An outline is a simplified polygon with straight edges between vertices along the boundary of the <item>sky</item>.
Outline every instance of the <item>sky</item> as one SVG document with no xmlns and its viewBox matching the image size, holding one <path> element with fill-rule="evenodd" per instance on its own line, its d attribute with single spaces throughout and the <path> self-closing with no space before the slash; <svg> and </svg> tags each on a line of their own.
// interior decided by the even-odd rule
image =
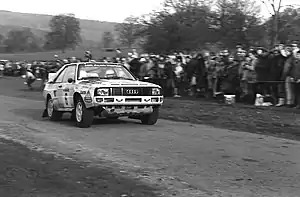
<svg viewBox="0 0 300 197">
<path fill-rule="evenodd" d="M 153 10 L 160 8 L 163 0 L 2 0 L 1 3 L 1 10 L 5 10 L 19 12 L 27 13 L 48 14 L 53 15 L 67 13 L 74 13 L 76 17 L 84 19 L 98 20 L 102 21 L 121 22 L 127 17 L 131 15 L 136 16 L 149 13 Z M 300 2 L 299 0 L 282 0 L 285 5 L 292 4 L 299 4 Z M 268 11 L 266 9 L 264 5 L 262 8 L 262 15 L 268 15 Z M 262 0 L 255 0 L 260 2 Z"/>
</svg>

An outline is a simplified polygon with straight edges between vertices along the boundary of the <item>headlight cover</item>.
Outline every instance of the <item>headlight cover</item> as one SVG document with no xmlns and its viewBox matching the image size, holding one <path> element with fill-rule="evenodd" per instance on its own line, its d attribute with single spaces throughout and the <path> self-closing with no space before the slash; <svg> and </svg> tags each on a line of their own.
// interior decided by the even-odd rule
<svg viewBox="0 0 300 197">
<path fill-rule="evenodd" d="M 109 96 L 109 88 L 100 88 L 96 90 L 97 97 L 98 96 Z"/>
<path fill-rule="evenodd" d="M 156 96 L 161 95 L 161 89 L 159 88 L 152 88 L 152 92 L 151 95 Z"/>
</svg>

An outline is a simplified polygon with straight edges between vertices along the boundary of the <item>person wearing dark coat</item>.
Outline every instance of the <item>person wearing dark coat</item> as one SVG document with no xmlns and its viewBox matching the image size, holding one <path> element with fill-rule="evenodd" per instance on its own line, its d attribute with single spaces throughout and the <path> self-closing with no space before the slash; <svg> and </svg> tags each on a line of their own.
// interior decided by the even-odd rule
<svg viewBox="0 0 300 197">
<path fill-rule="evenodd" d="M 136 77 L 139 76 L 139 71 L 142 64 L 139 60 L 138 58 L 136 58 L 132 59 L 129 63 L 130 67 L 130 70 Z"/>
<path fill-rule="evenodd" d="M 284 104 L 285 99 L 284 82 L 283 75 L 284 65 L 287 58 L 285 51 L 282 49 L 280 49 L 280 45 L 279 44 L 279 48 L 275 50 L 274 49 L 270 55 L 269 54 L 270 58 L 270 80 L 275 82 L 273 83 L 271 83 L 274 96 L 277 101 L 277 107 L 285 105 Z"/>
<path fill-rule="evenodd" d="M 202 55 L 200 53 L 190 60 L 190 61 L 186 66 L 187 78 L 190 84 L 192 89 L 195 89 L 198 90 L 202 88 L 205 88 L 207 83 L 206 82 L 206 72 L 205 61 Z M 196 90 L 192 90 L 194 91 Z"/>
<path fill-rule="evenodd" d="M 267 93 L 270 93 L 269 87 L 267 83 L 264 82 L 269 81 L 271 80 L 270 71 L 271 73 L 270 66 L 270 61 L 269 57 L 270 52 L 264 48 L 260 47 L 259 47 L 256 52 L 257 56 L 257 62 L 255 66 L 256 78 L 257 83 L 256 86 L 256 93 L 258 93 L 264 95 Z"/>
<path fill-rule="evenodd" d="M 290 106 L 294 106 L 295 104 L 297 105 L 296 108 L 300 108 L 300 51 L 294 52 L 294 55 L 289 58 L 286 62 L 284 66 L 283 75 L 284 78 L 286 78 L 286 87 L 287 105 Z"/>
</svg>

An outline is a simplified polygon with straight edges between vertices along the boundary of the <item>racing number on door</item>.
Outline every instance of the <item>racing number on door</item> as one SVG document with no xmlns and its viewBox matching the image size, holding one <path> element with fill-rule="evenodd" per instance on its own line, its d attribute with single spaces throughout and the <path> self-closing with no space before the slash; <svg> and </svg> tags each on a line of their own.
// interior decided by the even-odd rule
<svg viewBox="0 0 300 197">
<path fill-rule="evenodd" d="M 68 97 L 68 93 L 65 93 L 65 100 L 64 98 L 65 102 L 65 105 L 68 106 L 69 106 Z"/>
</svg>

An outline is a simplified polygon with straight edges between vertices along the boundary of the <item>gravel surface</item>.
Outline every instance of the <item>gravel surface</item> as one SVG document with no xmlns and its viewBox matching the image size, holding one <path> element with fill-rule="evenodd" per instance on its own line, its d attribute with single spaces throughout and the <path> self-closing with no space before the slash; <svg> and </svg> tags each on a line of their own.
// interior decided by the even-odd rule
<svg viewBox="0 0 300 197">
<path fill-rule="evenodd" d="M 161 112 L 161 117 L 176 120 L 172 121 L 160 119 L 155 126 L 145 126 L 136 121 L 125 119 L 110 121 L 96 120 L 91 128 L 85 129 L 76 128 L 68 119 L 58 122 L 51 122 L 41 118 L 44 104 L 41 98 L 41 92 L 28 92 L 20 79 L 9 78 L 0 80 L 0 138 L 12 141 L 18 144 L 23 144 L 20 149 L 35 147 L 41 154 L 45 154 L 49 151 L 59 156 L 62 161 L 52 160 L 58 168 L 63 169 L 63 162 L 68 158 L 72 158 L 71 166 L 86 162 L 95 170 L 107 169 L 107 176 L 115 174 L 119 177 L 123 177 L 125 181 L 133 191 L 139 191 L 146 196 L 178 196 L 182 197 L 221 196 L 268 196 L 273 197 L 280 196 L 287 197 L 300 195 L 300 167 L 300 142 L 283 138 L 297 138 L 297 129 L 298 111 L 290 111 L 283 109 L 258 109 L 243 106 L 233 107 L 199 101 L 167 100 Z M 72 177 L 90 176 L 88 170 L 79 171 L 73 170 Z M 50 196 L 53 187 L 50 184 L 48 193 L 40 187 L 38 196 Z M 61 184 L 62 191 L 73 192 L 68 185 Z M 20 191 L 25 184 L 15 184 L 16 190 Z M 117 196 L 125 190 L 120 186 L 120 191 L 110 196 Z M 84 187 L 78 186 L 77 191 L 85 192 Z M 32 182 L 27 189 L 36 187 L 36 183 Z M 95 190 L 100 197 L 103 189 Z M 24 162 L 16 160 L 21 167 Z M 110 182 L 114 188 L 114 178 Z M 30 164 L 35 168 L 41 165 Z M 271 119 L 273 122 L 263 122 Z M 279 138 L 270 135 L 281 136 Z M 232 128 L 230 130 L 221 128 Z M 254 134 L 262 133 L 267 135 Z"/>
</svg>

